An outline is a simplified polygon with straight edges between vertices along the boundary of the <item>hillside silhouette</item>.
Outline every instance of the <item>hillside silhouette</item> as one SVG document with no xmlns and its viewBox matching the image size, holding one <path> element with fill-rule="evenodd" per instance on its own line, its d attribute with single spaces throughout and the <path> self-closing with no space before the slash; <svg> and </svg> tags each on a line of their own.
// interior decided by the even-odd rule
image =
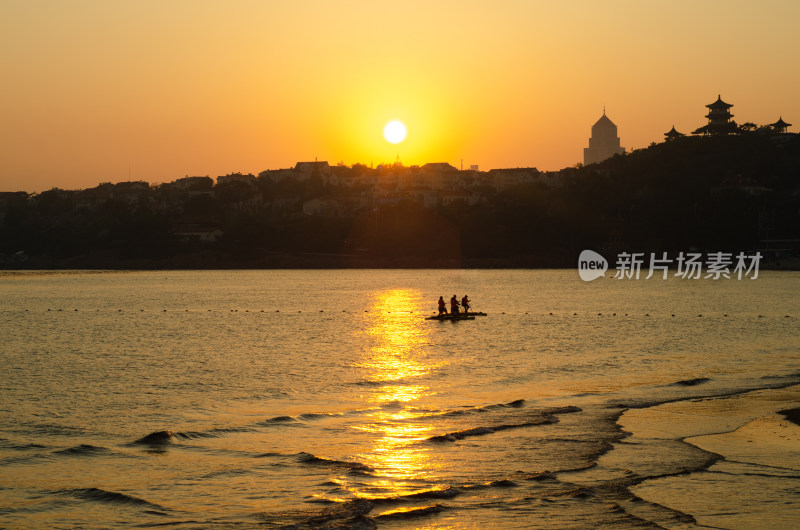
<svg viewBox="0 0 800 530">
<path fill-rule="evenodd" d="M 771 264 L 791 263 L 800 242 L 800 135 L 766 135 L 753 133 L 729 136 L 684 137 L 613 157 L 601 163 L 544 174 L 533 168 L 483 172 L 458 170 L 446 164 L 429 164 L 421 168 L 396 166 L 331 166 L 319 162 L 302 163 L 292 170 L 265 171 L 257 176 L 233 174 L 218 178 L 190 177 L 156 187 L 143 182 L 107 183 L 88 190 L 50 190 L 39 194 L 0 193 L 0 266 L 4 268 L 252 268 L 377 267 L 574 267 L 579 252 L 588 247 L 610 256 L 618 252 L 743 251 L 763 250 Z"/>
</svg>

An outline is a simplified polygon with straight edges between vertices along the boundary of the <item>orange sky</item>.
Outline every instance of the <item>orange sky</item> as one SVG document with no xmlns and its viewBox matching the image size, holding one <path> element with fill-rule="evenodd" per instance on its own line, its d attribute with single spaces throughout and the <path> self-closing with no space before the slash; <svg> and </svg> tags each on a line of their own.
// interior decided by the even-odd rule
<svg viewBox="0 0 800 530">
<path fill-rule="evenodd" d="M 580 162 L 591 128 L 605 105 L 625 148 L 639 148 L 660 140 L 672 125 L 686 133 L 704 124 L 705 106 L 721 93 L 739 122 L 772 123 L 781 116 L 800 131 L 800 69 L 798 64 L 800 4 L 797 0 L 655 1 L 345 1 L 263 0 L 79 1 L 2 0 L 0 14 L 0 191 L 86 188 L 105 181 L 144 180 L 163 183 L 188 175 L 216 175 L 289 167 L 301 160 L 375 164 L 401 159 L 405 165 L 441 161 L 487 168 L 529 166 L 552 171 Z M 382 127 L 393 118 L 408 126 L 408 138 L 396 147 L 383 140 Z"/>
</svg>

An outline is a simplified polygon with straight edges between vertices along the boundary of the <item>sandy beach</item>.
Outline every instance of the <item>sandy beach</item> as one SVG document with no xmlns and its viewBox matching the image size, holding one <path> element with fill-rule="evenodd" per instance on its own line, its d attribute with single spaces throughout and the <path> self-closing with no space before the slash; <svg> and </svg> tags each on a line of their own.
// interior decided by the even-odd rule
<svg viewBox="0 0 800 530">
<path fill-rule="evenodd" d="M 620 418 L 620 424 L 632 435 L 621 445 L 625 448 L 648 448 L 638 458 L 630 459 L 634 451 L 624 449 L 617 454 L 613 450 L 609 455 L 610 460 L 619 462 L 619 457 L 625 455 L 634 473 L 637 465 L 652 471 L 659 460 L 666 461 L 678 453 L 695 453 L 696 468 L 646 481 L 631 488 L 632 492 L 643 499 L 692 516 L 697 524 L 721 528 L 800 528 L 800 507 L 795 501 L 800 482 L 800 385 L 782 389 L 761 390 L 733 396 L 667 403 L 653 408 L 629 410 Z"/>
</svg>

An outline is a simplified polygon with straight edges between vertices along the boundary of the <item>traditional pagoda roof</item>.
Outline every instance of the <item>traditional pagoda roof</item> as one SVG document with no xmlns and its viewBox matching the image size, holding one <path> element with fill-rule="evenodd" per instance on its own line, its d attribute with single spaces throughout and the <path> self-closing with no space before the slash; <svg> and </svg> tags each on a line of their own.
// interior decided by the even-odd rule
<svg viewBox="0 0 800 530">
<path fill-rule="evenodd" d="M 733 105 L 725 102 L 721 100 L 721 95 L 718 94 L 718 98 L 714 103 L 706 105 L 706 107 L 713 110 L 718 109 L 728 109 L 732 107 Z"/>
<path fill-rule="evenodd" d="M 668 141 L 669 140 L 685 136 L 684 134 L 677 131 L 674 126 L 671 129 L 671 130 L 664 134 L 664 135 Z"/>
<path fill-rule="evenodd" d="M 778 121 L 772 124 L 770 124 L 770 126 L 776 129 L 785 129 L 792 125 L 788 123 L 787 123 L 782 120 L 781 116 Z"/>
</svg>

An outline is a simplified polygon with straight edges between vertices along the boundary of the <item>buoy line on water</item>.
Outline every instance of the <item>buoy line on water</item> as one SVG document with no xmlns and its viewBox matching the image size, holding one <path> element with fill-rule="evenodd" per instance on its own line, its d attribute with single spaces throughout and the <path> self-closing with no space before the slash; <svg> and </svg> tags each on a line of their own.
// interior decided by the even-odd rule
<svg viewBox="0 0 800 530">
<path fill-rule="evenodd" d="M 510 316 L 548 316 L 552 317 L 569 316 L 582 317 L 586 316 L 609 317 L 634 317 L 638 316 L 650 318 L 664 316 L 671 318 L 681 317 L 702 318 L 795 318 L 789 314 L 781 315 L 747 314 L 734 315 L 727 313 L 716 314 L 702 313 L 666 313 L 662 314 L 652 313 L 642 313 L 638 314 L 613 312 L 609 313 L 597 312 L 587 312 L 583 313 L 573 312 L 537 312 L 525 311 L 517 313 L 497 312 L 488 315 L 512 317 Z M 254 314 L 273 313 L 272 309 L 184 309 L 155 309 L 147 310 L 143 308 L 123 309 L 117 308 L 99 309 L 61 308 L 47 308 L 44 312 L 92 313 L 107 312 L 120 314 L 135 313 L 181 313 L 186 314 L 229 313 L 250 313 Z M 386 311 L 385 314 L 398 315 L 437 315 L 437 311 L 422 311 L 400 310 L 398 311 Z M 334 311 L 324 309 L 309 311 L 284 309 L 283 314 L 315 314 L 326 313 L 333 314 Z M 1 311 L 6 313 L 17 312 L 31 313 L 36 311 L 29 308 L 23 309 Z M 348 314 L 354 311 L 345 309 L 341 313 Z M 273 312 L 280 314 L 283 310 L 277 309 Z M 364 309 L 363 313 L 369 313 L 370 309 Z"/>
</svg>

